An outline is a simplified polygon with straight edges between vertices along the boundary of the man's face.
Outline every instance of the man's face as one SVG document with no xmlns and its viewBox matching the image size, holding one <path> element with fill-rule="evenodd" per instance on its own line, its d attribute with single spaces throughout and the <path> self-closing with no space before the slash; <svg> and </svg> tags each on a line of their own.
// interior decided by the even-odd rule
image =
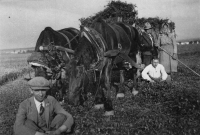
<svg viewBox="0 0 200 135">
<path fill-rule="evenodd" d="M 43 102 L 46 97 L 46 92 L 48 91 L 45 89 L 34 89 L 36 90 L 32 89 L 32 92 L 36 100 L 40 102 Z"/>
<path fill-rule="evenodd" d="M 152 64 L 155 69 L 159 63 L 159 60 L 157 59 L 153 59 Z"/>
<path fill-rule="evenodd" d="M 168 27 L 169 26 L 165 25 L 163 27 L 163 32 L 166 33 L 169 31 Z"/>
<path fill-rule="evenodd" d="M 151 29 L 146 30 L 147 33 L 150 34 L 151 33 Z"/>
</svg>

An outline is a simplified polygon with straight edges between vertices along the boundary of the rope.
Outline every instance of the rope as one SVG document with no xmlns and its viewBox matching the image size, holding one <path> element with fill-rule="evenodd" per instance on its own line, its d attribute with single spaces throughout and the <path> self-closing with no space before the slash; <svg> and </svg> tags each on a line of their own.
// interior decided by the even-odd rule
<svg viewBox="0 0 200 135">
<path fill-rule="evenodd" d="M 200 77 L 200 74 L 199 74 L 193 70 L 185 64 L 178 59 L 176 57 L 176 60 L 187 68 L 195 74 Z M 158 46 L 158 48 L 159 48 L 165 52 L 166 53 L 173 58 L 173 56 L 168 52 L 164 49 Z"/>
<path fill-rule="evenodd" d="M 79 33 L 70 40 L 68 40 L 70 41 L 63 46 L 66 46 L 67 45 L 79 35 Z"/>
<path fill-rule="evenodd" d="M 69 48 L 72 49 L 71 47 L 71 43 L 69 39 L 64 33 L 60 32 L 57 33 L 59 33 L 66 39 L 68 43 L 64 45 L 70 44 L 69 45 Z"/>
</svg>

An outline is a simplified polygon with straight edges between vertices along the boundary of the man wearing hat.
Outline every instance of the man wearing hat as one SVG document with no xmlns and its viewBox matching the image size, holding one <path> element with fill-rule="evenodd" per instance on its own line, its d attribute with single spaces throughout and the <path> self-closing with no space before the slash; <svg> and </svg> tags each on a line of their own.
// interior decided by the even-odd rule
<svg viewBox="0 0 200 135">
<path fill-rule="evenodd" d="M 151 64 L 151 61 L 152 57 L 157 55 L 156 48 L 155 50 L 156 37 L 154 32 L 153 32 L 151 24 L 148 22 L 147 21 L 144 25 L 146 26 L 144 28 L 145 32 L 142 32 L 141 39 L 141 43 L 142 47 L 141 48 L 142 53 L 142 57 L 143 65 L 144 63 L 146 67 L 147 65 Z"/>
<path fill-rule="evenodd" d="M 73 125 L 74 121 L 72 115 L 63 109 L 59 103 L 54 97 L 46 95 L 46 94 L 50 87 L 50 84 L 48 80 L 47 80 L 43 77 L 35 77 L 28 82 L 31 92 L 33 96 L 25 100 L 20 104 L 17 115 L 16 116 L 16 120 L 14 126 L 14 134 L 17 135 L 60 135 L 63 133 L 70 132 L 71 130 L 71 126 Z"/>
</svg>

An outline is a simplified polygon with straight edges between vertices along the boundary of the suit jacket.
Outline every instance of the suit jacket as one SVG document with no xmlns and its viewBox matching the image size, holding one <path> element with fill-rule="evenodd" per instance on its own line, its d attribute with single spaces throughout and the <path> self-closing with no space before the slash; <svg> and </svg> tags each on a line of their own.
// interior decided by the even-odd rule
<svg viewBox="0 0 200 135">
<path fill-rule="evenodd" d="M 151 39 L 150 36 L 147 34 L 149 33 L 143 32 L 140 38 L 141 44 L 143 44 L 142 48 L 141 46 L 141 51 L 143 55 L 153 55 L 151 54 L 155 53 L 155 44 L 156 40 L 155 42 L 156 38 L 154 34 L 153 36 L 151 33 Z"/>
<path fill-rule="evenodd" d="M 36 123 L 37 123 L 38 118 L 38 112 L 34 101 L 34 97 L 32 97 L 25 100 L 20 104 L 17 115 L 16 116 L 16 120 L 14 126 L 14 131 L 15 135 L 35 135 L 36 131 L 33 130 L 27 127 L 26 127 L 25 123 L 26 119 L 29 119 Z M 68 127 L 70 127 L 72 126 L 74 121 L 73 120 L 72 116 L 62 108 L 60 104 L 55 98 L 51 96 L 46 96 L 48 97 L 44 100 L 45 104 L 45 119 L 47 127 L 48 129 L 50 125 L 53 118 L 54 113 L 59 114 L 63 114 L 67 116 L 67 120 L 63 123 Z"/>
</svg>

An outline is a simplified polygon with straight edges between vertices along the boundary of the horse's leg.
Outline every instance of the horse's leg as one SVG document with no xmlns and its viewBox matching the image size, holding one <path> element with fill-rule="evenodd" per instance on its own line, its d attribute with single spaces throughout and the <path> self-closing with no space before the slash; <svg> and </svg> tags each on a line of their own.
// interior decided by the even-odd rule
<svg viewBox="0 0 200 135">
<path fill-rule="evenodd" d="M 138 81 L 141 81 L 139 80 L 141 75 L 140 73 L 140 69 L 137 69 L 136 72 L 134 70 L 133 79 L 133 84 L 132 93 L 134 96 L 138 94 L 138 90 L 137 92 L 138 86 Z M 141 65 L 142 64 L 141 53 L 138 51 L 135 56 L 136 63 L 139 65 Z"/>
<path fill-rule="evenodd" d="M 100 86 L 97 90 L 98 90 L 95 95 L 95 106 L 93 106 L 97 109 L 104 108 L 105 97 L 104 94 L 103 90 Z"/>
<path fill-rule="evenodd" d="M 125 92 L 123 88 L 122 89 L 124 81 L 125 80 L 124 75 L 124 70 L 120 70 L 120 84 L 118 86 L 117 96 L 115 97 L 119 98 L 123 98 L 124 96 L 124 92 Z"/>
<path fill-rule="evenodd" d="M 136 62 L 137 64 L 142 66 L 142 63 L 141 52 L 137 51 L 139 52 L 136 54 Z M 139 83 L 141 80 L 141 69 L 137 69 L 137 76 L 136 77 Z"/>
<path fill-rule="evenodd" d="M 134 75 L 133 82 L 134 84 L 132 89 L 132 93 L 134 96 L 138 94 L 137 87 L 138 89 L 137 76 L 135 72 Z"/>
<path fill-rule="evenodd" d="M 104 97 L 103 89 L 102 89 L 100 84 L 101 82 L 102 76 L 102 72 L 104 71 L 100 71 L 99 74 L 99 78 L 97 82 L 96 81 L 97 89 L 97 90 L 95 94 L 95 108 L 97 109 L 104 108 L 104 104 L 103 104 L 105 100 L 105 95 Z"/>
<path fill-rule="evenodd" d="M 110 76 L 110 73 L 112 69 L 112 63 L 111 65 L 112 59 L 107 59 L 107 61 L 103 70 L 104 77 L 103 80 L 104 78 L 104 83 L 103 83 L 105 87 L 106 91 L 106 101 L 104 102 L 104 106 L 106 113 L 105 111 L 105 116 L 115 115 L 114 114 L 114 113 L 111 97 L 111 91 L 110 78 L 111 80 Z"/>
</svg>

